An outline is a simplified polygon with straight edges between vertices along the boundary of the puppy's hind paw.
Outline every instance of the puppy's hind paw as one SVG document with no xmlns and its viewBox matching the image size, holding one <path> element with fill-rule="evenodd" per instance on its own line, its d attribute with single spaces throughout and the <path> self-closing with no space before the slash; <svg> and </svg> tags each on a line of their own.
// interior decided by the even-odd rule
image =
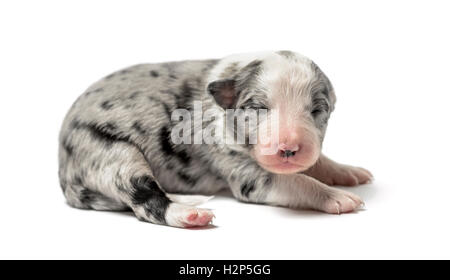
<svg viewBox="0 0 450 280">
<path fill-rule="evenodd" d="M 215 217 L 211 210 L 204 209 L 192 209 L 188 214 L 185 220 L 185 227 L 189 228 L 190 227 L 202 227 L 210 225 Z"/>
<path fill-rule="evenodd" d="M 171 226 L 179 227 L 184 228 L 205 227 L 211 224 L 215 217 L 212 211 L 208 209 L 204 209 L 192 207 L 176 203 L 172 203 L 167 210 L 166 219 L 167 224 Z"/>
</svg>

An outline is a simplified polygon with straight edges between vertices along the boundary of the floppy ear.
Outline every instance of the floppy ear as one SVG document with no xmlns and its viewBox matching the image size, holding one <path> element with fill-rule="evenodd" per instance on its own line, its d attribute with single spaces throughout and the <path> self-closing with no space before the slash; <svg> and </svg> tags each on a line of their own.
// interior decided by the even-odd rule
<svg viewBox="0 0 450 280">
<path fill-rule="evenodd" d="M 217 103 L 224 109 L 229 109 L 234 108 L 237 102 L 238 98 L 238 93 L 236 89 L 236 84 L 235 80 L 231 79 L 223 79 L 221 80 L 213 81 L 208 85 L 207 89 L 208 93 L 212 95 Z"/>
</svg>

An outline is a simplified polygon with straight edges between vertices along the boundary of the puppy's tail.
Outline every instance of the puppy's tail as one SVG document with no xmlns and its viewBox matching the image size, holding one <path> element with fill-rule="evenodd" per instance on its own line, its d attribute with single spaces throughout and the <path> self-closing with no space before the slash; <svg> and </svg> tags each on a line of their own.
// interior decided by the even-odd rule
<svg viewBox="0 0 450 280">
<path fill-rule="evenodd" d="M 170 194 L 166 194 L 169 199 L 174 202 L 185 205 L 192 206 L 197 206 L 205 203 L 215 197 L 213 196 L 191 195 L 186 195 Z"/>
</svg>

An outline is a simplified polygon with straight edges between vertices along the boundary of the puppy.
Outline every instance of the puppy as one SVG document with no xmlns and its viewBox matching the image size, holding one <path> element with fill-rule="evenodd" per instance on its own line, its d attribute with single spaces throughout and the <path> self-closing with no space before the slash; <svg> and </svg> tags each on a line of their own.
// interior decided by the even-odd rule
<svg viewBox="0 0 450 280">
<path fill-rule="evenodd" d="M 328 186 L 333 185 L 352 186 L 369 182 L 373 176 L 365 169 L 338 164 L 320 153 L 329 118 L 336 101 L 334 90 L 329 80 L 316 64 L 306 57 L 290 51 L 269 52 L 235 55 L 218 60 L 201 60 L 137 65 L 114 73 L 93 84 L 75 103 L 65 118 L 60 135 L 59 160 L 59 176 L 62 189 L 69 205 L 77 208 L 115 211 L 132 210 L 139 220 L 173 227 L 200 227 L 210 224 L 214 216 L 210 210 L 195 207 L 220 190 L 228 188 L 239 201 L 288 207 L 313 209 L 333 214 L 352 212 L 364 203 L 357 195 Z M 250 112 L 263 113 L 274 118 L 257 118 L 253 123 Z M 252 133 L 264 127 L 265 133 Z"/>
</svg>

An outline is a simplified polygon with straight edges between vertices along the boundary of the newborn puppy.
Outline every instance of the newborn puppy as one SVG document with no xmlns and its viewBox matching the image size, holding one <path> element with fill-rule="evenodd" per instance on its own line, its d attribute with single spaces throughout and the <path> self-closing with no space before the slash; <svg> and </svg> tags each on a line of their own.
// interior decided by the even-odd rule
<svg viewBox="0 0 450 280">
<path fill-rule="evenodd" d="M 296 208 L 307 208 L 337 214 L 355 211 L 363 202 L 357 195 L 327 186 L 334 185 L 352 186 L 368 182 L 372 175 L 365 169 L 338 164 L 320 153 L 328 121 L 336 100 L 333 88 L 325 74 L 308 58 L 289 51 L 280 51 L 229 56 L 220 60 L 201 60 L 138 65 L 113 73 L 91 86 L 75 103 L 64 121 L 60 136 L 59 161 L 59 174 L 62 189 L 69 205 L 83 209 L 108 210 L 132 210 L 139 220 L 177 227 L 207 226 L 215 215 L 209 210 L 194 207 L 208 199 L 205 195 L 210 195 L 228 187 L 235 197 L 241 201 Z M 254 110 L 278 117 L 273 121 L 261 118 L 251 125 L 249 114 L 237 121 L 244 110 Z M 267 133 L 258 134 L 252 143 L 250 132 L 265 125 Z M 234 110 L 237 114 L 231 119 L 227 113 Z M 231 141 L 242 136 L 245 142 Z M 215 141 L 202 141 L 209 136 Z"/>
</svg>

